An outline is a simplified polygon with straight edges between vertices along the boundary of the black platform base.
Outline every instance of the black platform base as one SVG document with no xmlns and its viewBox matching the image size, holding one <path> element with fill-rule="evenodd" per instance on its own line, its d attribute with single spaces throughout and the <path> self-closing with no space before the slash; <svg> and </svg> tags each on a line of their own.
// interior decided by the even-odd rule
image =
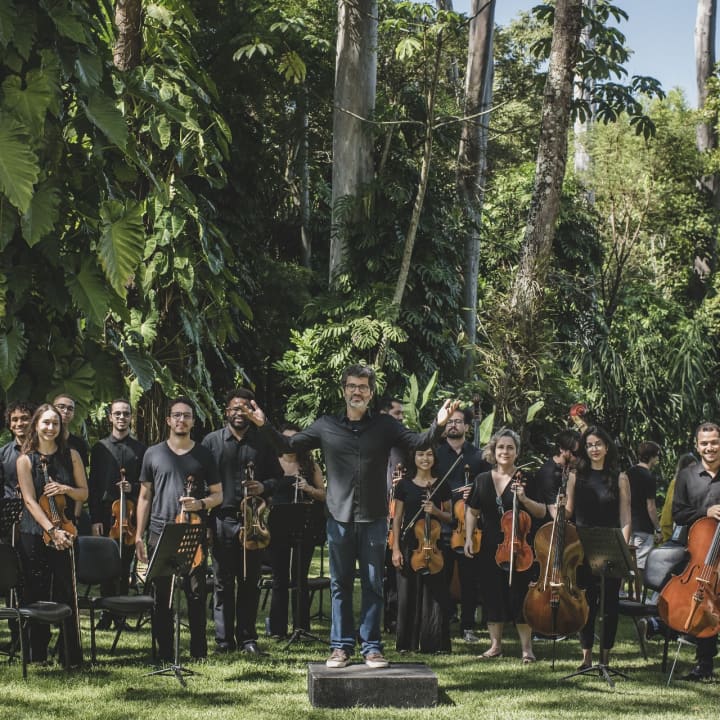
<svg viewBox="0 0 720 720">
<path fill-rule="evenodd" d="M 358 706 L 381 707 L 424 707 L 436 705 L 438 698 L 438 680 L 434 672 L 424 664 L 404 663 L 392 663 L 388 668 L 372 669 L 363 664 L 355 663 L 341 669 L 327 668 L 324 663 L 308 663 L 308 694 L 310 702 L 314 707 L 347 707 Z"/>
</svg>

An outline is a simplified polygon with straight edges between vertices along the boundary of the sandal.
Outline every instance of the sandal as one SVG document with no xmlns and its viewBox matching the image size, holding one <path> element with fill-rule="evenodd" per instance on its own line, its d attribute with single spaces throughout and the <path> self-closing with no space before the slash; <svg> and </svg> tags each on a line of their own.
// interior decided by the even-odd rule
<svg viewBox="0 0 720 720">
<path fill-rule="evenodd" d="M 488 650 L 480 655 L 479 657 L 483 659 L 492 659 L 501 658 L 503 655 L 502 651 L 498 652 L 491 652 L 491 650 Z"/>
</svg>

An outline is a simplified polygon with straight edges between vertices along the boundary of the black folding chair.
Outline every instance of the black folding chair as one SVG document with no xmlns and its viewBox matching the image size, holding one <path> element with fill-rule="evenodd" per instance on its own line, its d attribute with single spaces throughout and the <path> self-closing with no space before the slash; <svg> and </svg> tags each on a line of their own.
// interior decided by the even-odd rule
<svg viewBox="0 0 720 720">
<path fill-rule="evenodd" d="M 61 626 L 66 620 L 72 616 L 72 609 L 67 604 L 48 601 L 40 601 L 15 607 L 0 607 L 0 619 L 16 620 L 18 626 L 23 678 L 27 679 L 27 667 L 28 653 L 25 648 L 24 641 L 28 623 L 35 623 Z M 6 544 L 0 544 L 0 595 L 6 595 L 13 591 L 12 596 L 17 598 L 21 575 L 19 559 L 14 548 Z M 64 642 L 64 667 L 68 669 L 68 650 L 66 633 L 62 633 Z"/>
<path fill-rule="evenodd" d="M 77 542 L 77 577 L 78 583 L 89 586 L 86 594 L 78 597 L 79 608 L 88 609 L 90 614 L 91 642 L 91 652 L 92 662 L 96 662 L 96 646 L 95 611 L 105 611 L 118 618 L 137 617 L 152 612 L 153 598 L 149 595 L 128 595 L 94 596 L 90 595 L 91 586 L 101 585 L 119 578 L 122 571 L 119 549 L 115 541 L 107 537 L 79 536 Z M 124 623 L 118 622 L 110 653 L 114 653 L 121 635 Z"/>
</svg>

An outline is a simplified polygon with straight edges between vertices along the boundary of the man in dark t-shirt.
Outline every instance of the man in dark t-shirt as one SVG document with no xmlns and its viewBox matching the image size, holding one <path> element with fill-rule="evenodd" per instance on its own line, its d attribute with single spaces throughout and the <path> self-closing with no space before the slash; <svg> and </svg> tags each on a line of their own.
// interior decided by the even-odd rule
<svg viewBox="0 0 720 720">
<path fill-rule="evenodd" d="M 194 423 L 195 413 L 193 404 L 188 398 L 180 397 L 170 403 L 166 421 L 170 430 L 168 440 L 148 448 L 144 456 L 140 476 L 141 487 L 138 499 L 136 548 L 138 560 L 144 562 L 152 555 L 165 525 L 173 522 L 180 511 L 199 514 L 205 522 L 207 511 L 222 503 L 222 490 L 215 461 L 209 450 L 193 441 L 190 434 Z M 207 652 L 206 623 L 206 569 L 204 561 L 185 578 L 183 585 L 187 600 L 191 656 L 196 659 L 206 658 Z M 173 657 L 173 637 L 174 633 L 170 603 L 171 578 L 155 578 L 155 601 L 153 617 L 153 631 L 158 643 L 159 654 L 162 661 L 171 661 Z M 143 540 L 148 524 L 150 529 L 147 552 Z"/>
<path fill-rule="evenodd" d="M 557 510 L 557 495 L 561 486 L 564 472 L 573 466 L 579 443 L 580 435 L 576 430 L 566 429 L 557 434 L 555 441 L 555 446 L 553 454 L 541 467 L 537 472 L 535 476 L 536 487 L 540 493 L 540 498 L 547 506 L 547 516 L 542 522 L 551 521 L 555 518 Z"/>
<path fill-rule="evenodd" d="M 639 569 L 644 569 L 647 556 L 654 544 L 655 538 L 660 536 L 660 529 L 656 506 L 656 480 L 652 473 L 652 469 L 658 464 L 661 448 L 656 442 L 647 441 L 640 444 L 638 451 L 639 462 L 628 470 L 627 474 L 629 479 L 631 495 L 631 524 L 632 528 L 631 545 L 635 547 L 637 565 Z"/>
</svg>

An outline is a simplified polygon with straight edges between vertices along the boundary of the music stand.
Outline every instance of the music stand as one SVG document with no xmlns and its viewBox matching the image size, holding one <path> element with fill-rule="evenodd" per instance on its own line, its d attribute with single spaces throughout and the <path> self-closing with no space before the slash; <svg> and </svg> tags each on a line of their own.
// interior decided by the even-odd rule
<svg viewBox="0 0 720 720">
<path fill-rule="evenodd" d="M 601 646 L 604 635 L 605 615 L 605 578 L 624 578 L 632 572 L 632 561 L 622 532 L 619 528 L 589 527 L 576 527 L 582 545 L 586 560 L 590 566 L 592 574 L 600 577 L 599 633 Z M 563 681 L 581 674 L 596 673 L 603 677 L 610 686 L 615 687 L 611 676 L 620 676 L 629 680 L 628 675 L 600 662 L 572 673 L 562 678 Z"/>
<path fill-rule="evenodd" d="M 269 525 L 272 539 L 277 542 L 284 543 L 289 543 L 292 547 L 293 560 L 295 565 L 295 587 L 293 607 L 294 621 L 293 631 L 283 649 L 287 649 L 296 641 L 302 639 L 310 640 L 325 644 L 323 640 L 310 632 L 308 628 L 295 627 L 295 623 L 300 622 L 300 609 L 303 593 L 306 589 L 306 579 L 303 575 L 303 546 L 309 538 L 313 521 L 313 509 L 314 503 L 298 502 L 299 503 L 277 504 L 271 509 Z"/>
<path fill-rule="evenodd" d="M 179 661 L 180 649 L 180 621 L 179 598 L 176 599 L 176 587 L 181 576 L 187 575 L 191 569 L 195 554 L 205 529 L 204 524 L 168 523 L 163 529 L 148 566 L 145 581 L 146 586 L 155 579 L 172 577 L 169 607 L 174 610 L 175 630 L 173 663 L 168 667 L 148 673 L 148 676 L 157 675 L 174 675 L 182 686 L 186 688 L 185 675 L 194 675 L 195 672 L 182 666 Z"/>
<path fill-rule="evenodd" d="M 22 498 L 16 498 L 0 498 L 0 536 L 5 537 L 11 537 L 14 526 L 21 521 L 23 511 L 24 503 Z"/>
</svg>

